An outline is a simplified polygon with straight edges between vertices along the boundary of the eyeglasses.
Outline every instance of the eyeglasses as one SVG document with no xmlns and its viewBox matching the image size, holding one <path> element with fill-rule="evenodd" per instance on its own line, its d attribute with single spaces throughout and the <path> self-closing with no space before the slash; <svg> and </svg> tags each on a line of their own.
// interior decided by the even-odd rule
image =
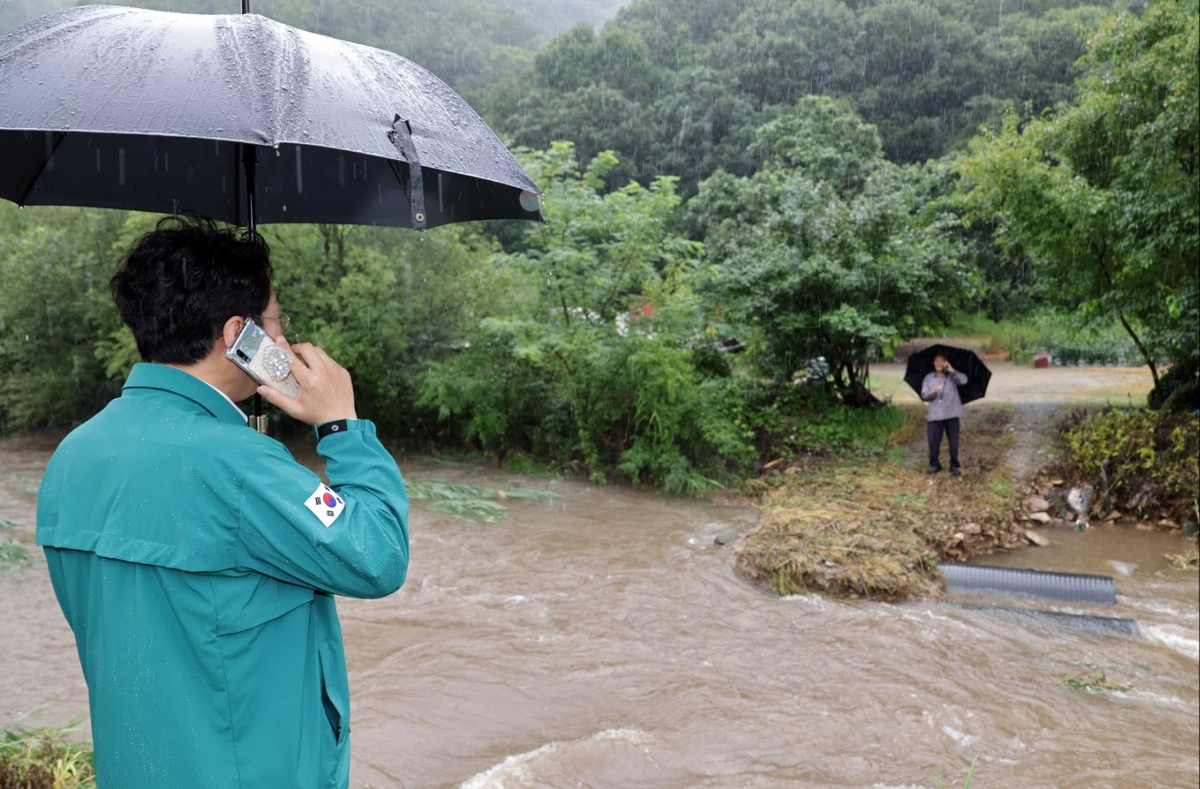
<svg viewBox="0 0 1200 789">
<path fill-rule="evenodd" d="M 271 316 L 261 315 L 254 320 L 261 325 L 264 320 L 275 320 L 279 323 L 281 333 L 286 333 L 290 326 L 291 318 L 288 314 L 280 312 L 277 316 Z"/>
</svg>

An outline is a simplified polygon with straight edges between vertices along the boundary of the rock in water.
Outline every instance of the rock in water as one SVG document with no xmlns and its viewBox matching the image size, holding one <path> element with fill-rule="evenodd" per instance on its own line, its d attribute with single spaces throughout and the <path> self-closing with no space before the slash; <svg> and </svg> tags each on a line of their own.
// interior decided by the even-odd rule
<svg viewBox="0 0 1200 789">
<path fill-rule="evenodd" d="M 1048 546 L 1050 544 L 1050 540 L 1034 531 L 1030 530 L 1027 530 L 1023 533 L 1026 539 L 1030 544 L 1042 547 Z"/>
<path fill-rule="evenodd" d="M 733 542 L 737 540 L 738 536 L 737 532 L 733 530 L 723 530 L 715 537 L 714 542 L 715 544 L 723 546 Z"/>
</svg>

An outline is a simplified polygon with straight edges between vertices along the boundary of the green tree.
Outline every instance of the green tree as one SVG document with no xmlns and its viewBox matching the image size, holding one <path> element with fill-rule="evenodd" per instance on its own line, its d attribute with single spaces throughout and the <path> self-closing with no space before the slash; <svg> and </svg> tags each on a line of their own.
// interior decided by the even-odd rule
<svg viewBox="0 0 1200 789">
<path fill-rule="evenodd" d="M 718 267 L 716 290 L 731 322 L 743 324 L 762 338 L 764 369 L 781 381 L 806 372 L 809 359 L 825 356 L 837 387 L 847 393 L 864 383 L 872 347 L 884 346 L 950 308 L 969 283 L 971 274 L 957 265 L 957 246 L 946 230 L 953 218 L 924 212 L 935 178 L 921 169 L 890 164 L 882 156 L 878 133 L 843 102 L 821 97 L 803 98 L 791 113 L 760 128 L 758 146 L 766 156 L 761 170 L 748 179 L 720 173 L 706 181 L 688 207 L 706 235 L 709 257 Z"/>
<path fill-rule="evenodd" d="M 471 227 L 445 226 L 420 234 L 389 228 L 334 225 L 267 226 L 263 232 L 272 248 L 276 288 L 282 309 L 293 317 L 292 341 L 310 341 L 324 348 L 353 374 L 360 406 L 391 437 L 412 445 L 428 439 L 434 429 L 434 412 L 415 407 L 422 377 L 428 366 L 456 352 L 456 343 L 482 310 L 487 309 L 498 286 L 494 270 L 485 265 L 491 246 Z"/>
<path fill-rule="evenodd" d="M 582 22 L 588 23 L 598 27 L 613 16 L 629 0 L 496 0 L 501 4 L 511 7 L 519 18 L 526 24 L 536 29 L 541 35 L 548 37 L 558 34 Z"/>
<path fill-rule="evenodd" d="M 546 43 L 525 72 L 512 72 L 488 88 L 484 115 L 519 144 L 540 148 L 557 139 L 574 139 L 582 159 L 609 148 L 619 154 L 618 183 L 633 177 L 646 186 L 658 175 L 677 175 L 686 196 L 717 169 L 748 177 L 758 164 L 745 154 L 755 130 L 808 94 L 850 98 L 864 119 L 878 127 L 886 156 L 899 163 L 924 161 L 963 147 L 979 124 L 996 121 L 1005 100 L 1028 101 L 1037 109 L 1074 95 L 1074 62 L 1082 54 L 1085 31 L 1093 28 L 1107 11 L 1093 4 L 1061 9 L 1022 4 L 1000 9 L 986 0 L 867 0 L 849 5 L 832 0 L 708 0 L 681 4 L 672 0 L 645 0 L 625 7 L 598 33 L 584 24 Z"/>
<path fill-rule="evenodd" d="M 426 380 L 425 403 L 440 406 L 446 419 L 462 421 L 464 434 L 500 459 L 515 451 L 531 451 L 564 462 L 581 463 L 597 481 L 616 468 L 633 482 L 648 482 L 675 491 L 696 491 L 715 484 L 707 474 L 715 454 L 735 462 L 749 460 L 751 449 L 723 412 L 721 383 L 696 370 L 695 349 L 711 346 L 701 302 L 692 283 L 700 275 L 701 247 L 670 230 L 670 218 L 681 203 L 671 179 L 658 179 L 647 188 L 634 182 L 601 196 L 604 179 L 617 163 L 612 153 L 602 153 L 581 171 L 569 143 L 555 143 L 550 149 L 525 156 L 526 169 L 546 189 L 547 227 L 529 229 L 524 252 L 496 255 L 493 265 L 516 272 L 527 297 L 482 319 L 461 355 L 435 367 Z"/>
<path fill-rule="evenodd" d="M 1161 0 L 1148 7 L 1141 19 L 1124 13 L 1107 22 L 1090 41 L 1078 99 L 1024 123 L 1012 113 L 1000 131 L 982 133 L 961 165 L 967 184 L 964 200 L 975 216 L 998 220 L 997 237 L 1004 245 L 1027 252 L 1062 293 L 1094 314 L 1117 319 L 1138 347 L 1158 385 L 1158 361 L 1164 359 L 1190 372 L 1200 367 L 1196 330 L 1200 318 L 1198 261 L 1200 257 L 1200 209 L 1196 168 L 1200 133 L 1198 117 L 1197 9 L 1176 0 Z"/>
<path fill-rule="evenodd" d="M 41 208 L 20 210 L 8 204 L 0 207 L 0 278 L 6 285 L 0 292 L 0 424 L 21 428 L 68 425 L 91 415 L 110 393 L 105 384 L 104 366 L 94 350 L 98 330 L 111 322 L 115 314 L 107 282 L 115 267 L 111 249 L 124 214 L 73 208 Z"/>
</svg>

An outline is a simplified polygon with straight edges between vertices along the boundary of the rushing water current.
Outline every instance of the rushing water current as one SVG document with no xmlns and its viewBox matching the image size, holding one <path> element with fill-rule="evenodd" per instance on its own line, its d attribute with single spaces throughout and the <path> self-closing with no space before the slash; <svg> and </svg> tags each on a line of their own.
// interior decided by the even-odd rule
<svg viewBox="0 0 1200 789">
<path fill-rule="evenodd" d="M 1180 537 L 1109 526 L 1046 533 L 1053 545 L 979 560 L 985 563 L 1116 576 L 1116 606 L 1062 605 L 1050 601 L 994 596 L 897 605 L 834 602 L 814 596 L 777 599 L 742 582 L 732 571 L 732 549 L 713 544 L 723 529 L 745 533 L 754 527 L 756 512 L 622 489 L 512 475 L 481 467 L 401 461 L 409 478 L 550 490 L 562 497 L 543 501 L 506 498 L 507 518 L 491 525 L 472 523 L 413 504 L 410 576 L 401 592 L 379 601 L 340 600 L 353 696 L 352 787 L 424 789 L 785 789 L 816 787 L 961 787 L 974 760 L 973 787 L 1195 787 L 1200 781 L 1200 697 L 1197 572 L 1173 569 L 1163 555 L 1189 547 Z M 86 693 L 69 631 L 57 607 L 39 553 L 29 568 L 0 577 L 0 725 L 34 708 L 33 723 L 57 727 L 86 712 Z M 0 500 L 9 535 L 32 547 L 35 492 L 50 449 L 0 441 Z M 1137 619 L 1140 636 L 1118 635 L 1084 619 L 1041 618 L 1029 610 Z M 1063 682 L 1102 677 L 1116 691 L 1076 691 Z"/>
</svg>

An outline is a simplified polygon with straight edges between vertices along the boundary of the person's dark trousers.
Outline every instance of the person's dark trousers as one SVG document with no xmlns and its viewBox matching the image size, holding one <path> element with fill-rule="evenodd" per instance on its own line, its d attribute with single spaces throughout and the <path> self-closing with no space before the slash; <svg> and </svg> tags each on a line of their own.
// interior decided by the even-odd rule
<svg viewBox="0 0 1200 789">
<path fill-rule="evenodd" d="M 949 446 L 951 468 L 958 468 L 960 464 L 958 456 L 960 418 L 951 418 L 953 419 L 929 421 L 927 425 L 927 430 L 929 454 L 929 463 L 931 468 L 941 468 L 939 459 L 940 446 L 944 432 L 948 440 Z"/>
</svg>

